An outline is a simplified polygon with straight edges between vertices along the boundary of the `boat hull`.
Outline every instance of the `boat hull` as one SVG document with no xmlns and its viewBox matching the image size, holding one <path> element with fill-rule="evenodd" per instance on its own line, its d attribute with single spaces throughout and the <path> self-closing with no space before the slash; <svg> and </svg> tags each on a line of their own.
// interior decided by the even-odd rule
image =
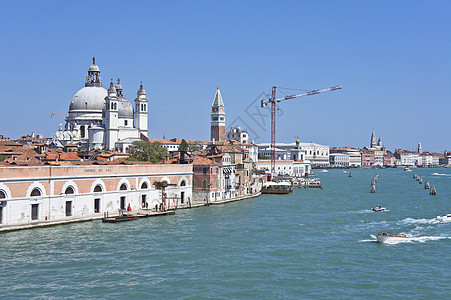
<svg viewBox="0 0 451 300">
<path fill-rule="evenodd" d="M 277 190 L 269 188 L 267 189 L 262 189 L 261 193 L 264 194 L 289 194 L 290 192 L 290 190 Z"/>
</svg>

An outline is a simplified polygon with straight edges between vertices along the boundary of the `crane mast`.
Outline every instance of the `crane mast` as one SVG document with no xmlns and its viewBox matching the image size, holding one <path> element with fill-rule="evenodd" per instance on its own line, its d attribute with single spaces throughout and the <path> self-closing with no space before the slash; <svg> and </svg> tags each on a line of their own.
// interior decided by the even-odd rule
<svg viewBox="0 0 451 300">
<path fill-rule="evenodd" d="M 279 102 L 292 99 L 301 97 L 314 95 L 319 94 L 325 92 L 343 89 L 339 86 L 334 86 L 329 88 L 318 90 L 314 90 L 308 91 L 304 93 L 288 96 L 280 98 L 276 98 L 276 86 L 272 86 L 272 94 L 270 100 L 261 100 L 261 106 L 264 107 L 269 103 L 271 103 L 271 174 L 273 175 L 275 172 L 275 161 L 276 155 L 275 151 L 276 137 L 276 104 Z"/>
</svg>

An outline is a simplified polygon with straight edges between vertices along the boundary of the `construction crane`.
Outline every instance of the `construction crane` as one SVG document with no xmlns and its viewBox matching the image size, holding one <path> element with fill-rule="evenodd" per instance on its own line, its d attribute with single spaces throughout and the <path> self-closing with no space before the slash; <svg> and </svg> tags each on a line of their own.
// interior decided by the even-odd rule
<svg viewBox="0 0 451 300">
<path fill-rule="evenodd" d="M 273 175 L 275 172 L 275 158 L 276 124 L 276 104 L 282 101 L 288 100 L 301 97 L 314 95 L 326 92 L 331 91 L 342 89 L 341 86 L 334 86 L 329 88 L 318 90 L 314 90 L 308 91 L 303 93 L 284 97 L 280 98 L 276 98 L 276 86 L 272 86 L 272 95 L 270 99 L 266 100 L 261 100 L 261 107 L 266 107 L 267 103 L 271 103 L 271 174 Z"/>
<path fill-rule="evenodd" d="M 54 115 L 59 116 L 65 118 L 68 116 L 61 114 L 53 112 L 51 113 L 51 117 L 52 119 Z"/>
</svg>

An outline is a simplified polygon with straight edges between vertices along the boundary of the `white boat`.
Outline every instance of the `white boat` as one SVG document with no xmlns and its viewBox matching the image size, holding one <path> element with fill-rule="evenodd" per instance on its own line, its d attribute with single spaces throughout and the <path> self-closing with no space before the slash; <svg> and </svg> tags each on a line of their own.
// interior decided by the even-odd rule
<svg viewBox="0 0 451 300">
<path fill-rule="evenodd" d="M 376 236 L 377 242 L 382 243 L 388 243 L 392 242 L 403 241 L 407 239 L 407 236 L 404 234 L 389 232 L 381 232 L 383 233 L 378 233 Z"/>
<path fill-rule="evenodd" d="M 410 172 L 411 171 L 410 168 L 406 167 L 405 169 L 404 167 L 404 171 Z"/>
<path fill-rule="evenodd" d="M 436 176 L 440 174 L 436 172 L 435 172 L 431 175 L 435 175 Z"/>
<path fill-rule="evenodd" d="M 329 170 L 324 170 L 326 169 L 319 171 L 323 173 L 329 172 L 327 171 Z"/>
<path fill-rule="evenodd" d="M 451 222 L 451 214 L 444 214 L 446 215 L 437 216 L 437 220 L 444 222 Z"/>
<path fill-rule="evenodd" d="M 377 207 L 372 208 L 372 211 L 377 212 L 381 212 L 386 211 L 386 208 L 379 206 L 375 206 Z"/>
</svg>

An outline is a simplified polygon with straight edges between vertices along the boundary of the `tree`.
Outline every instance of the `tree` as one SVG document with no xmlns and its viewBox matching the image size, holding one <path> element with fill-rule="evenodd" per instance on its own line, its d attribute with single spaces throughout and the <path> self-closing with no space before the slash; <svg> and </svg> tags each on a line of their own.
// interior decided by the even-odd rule
<svg viewBox="0 0 451 300">
<path fill-rule="evenodd" d="M 193 144 L 189 144 L 189 152 L 201 151 L 201 149 L 202 149 L 200 145 Z"/>
<path fill-rule="evenodd" d="M 186 141 L 185 139 L 182 139 L 181 143 L 178 150 L 181 151 L 187 152 L 189 149 L 189 145 Z"/>
<path fill-rule="evenodd" d="M 164 147 L 162 143 L 158 142 L 140 141 L 136 141 L 131 144 L 130 151 L 131 155 L 127 160 L 136 161 L 149 161 L 153 163 L 157 163 L 161 162 L 164 158 L 168 156 L 168 150 Z"/>
</svg>

